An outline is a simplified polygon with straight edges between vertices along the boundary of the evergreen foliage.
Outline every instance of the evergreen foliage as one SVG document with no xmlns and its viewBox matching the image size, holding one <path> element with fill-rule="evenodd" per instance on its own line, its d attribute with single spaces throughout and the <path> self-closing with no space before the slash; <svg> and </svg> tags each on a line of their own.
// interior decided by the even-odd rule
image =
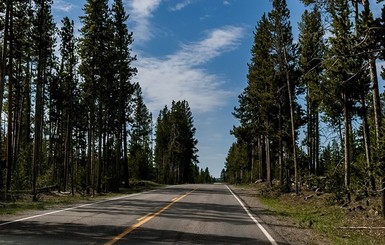
<svg viewBox="0 0 385 245">
<path fill-rule="evenodd" d="M 131 177 L 135 179 L 146 180 L 153 180 L 152 147 L 151 143 L 152 132 L 152 116 L 143 101 L 141 89 L 137 86 L 135 98 L 135 104 L 133 116 L 133 120 L 130 133 L 130 139 L 129 160 Z"/>
<path fill-rule="evenodd" d="M 156 130 L 155 161 L 157 180 L 160 183 L 170 184 L 193 183 L 197 183 L 200 179 L 199 175 L 201 175 L 197 169 L 198 158 L 197 154 L 198 150 L 196 147 L 198 142 L 195 138 L 195 132 L 196 130 L 193 124 L 193 116 L 187 101 L 173 101 L 170 110 L 166 106 L 159 114 L 157 121 Z"/>
<path fill-rule="evenodd" d="M 30 190 L 36 200 L 40 189 L 48 186 L 63 191 L 92 193 L 110 191 L 118 191 L 121 186 L 129 186 L 129 178 L 153 180 L 159 171 L 155 169 L 152 142 L 153 133 L 152 116 L 145 104 L 139 84 L 132 83 L 132 78 L 138 70 L 131 65 L 136 58 L 132 53 L 133 32 L 129 32 L 127 24 L 128 16 L 125 11 L 122 0 L 109 1 L 87 1 L 84 7 L 84 15 L 80 17 L 82 24 L 79 39 L 75 38 L 74 29 L 74 21 L 66 17 L 62 19 L 62 27 L 57 30 L 51 11 L 52 1 L 18 1 L 1 1 L 0 10 L 1 65 L 0 70 L 0 115 L 5 115 L 0 138 L 2 148 L 0 162 L 0 187 L 1 199 L 9 197 L 8 193 L 15 190 Z M 172 161 L 173 171 L 166 183 L 208 183 L 212 181 L 209 171 L 198 168 L 196 141 L 192 115 L 187 101 L 173 103 L 172 110 L 167 112 L 172 124 L 172 142 L 166 142 L 164 146 L 172 153 Z M 57 47 L 59 52 L 59 57 L 55 57 Z"/>
<path fill-rule="evenodd" d="M 221 177 L 231 183 L 242 183 L 253 182 L 253 173 L 257 173 L 260 181 L 265 181 L 269 188 L 275 178 L 284 192 L 290 190 L 299 193 L 312 176 L 324 176 L 326 183 L 320 187 L 336 193 L 338 197 L 350 203 L 351 194 L 357 191 L 377 194 L 382 193 L 383 214 L 385 218 L 385 186 L 383 154 L 383 128 L 382 123 L 383 103 L 380 99 L 376 67 L 378 58 L 383 60 L 385 10 L 380 18 L 374 19 L 368 1 L 353 1 L 345 0 L 321 1 L 301 1 L 307 6 L 298 27 L 300 32 L 298 46 L 294 44 L 289 20 L 290 14 L 285 1 L 272 1 L 272 11 L 262 16 L 256 28 L 247 78 L 247 86 L 239 97 L 239 106 L 235 108 L 233 114 L 241 123 L 230 132 L 236 137 L 236 142 L 230 148 Z M 297 143 L 298 131 L 305 123 L 307 132 L 303 138 L 303 145 Z M 322 134 L 322 127 L 332 131 L 333 139 Z M 301 112 L 306 109 L 306 116 Z M 377 184 L 382 187 L 378 191 Z M 359 128 L 353 127 L 359 123 Z"/>
<path fill-rule="evenodd" d="M 62 21 L 62 28 L 58 30 L 51 12 L 52 0 L 44 1 L 5 0 L 0 2 L 0 121 L 0 199 L 9 198 L 9 193 L 15 190 L 30 190 L 36 201 L 40 187 L 53 186 L 60 191 L 83 192 L 90 194 L 95 192 L 118 191 L 120 186 L 129 186 L 129 178 L 152 179 L 168 184 L 193 183 L 209 183 L 213 181 L 208 169 L 199 168 L 193 116 L 187 101 L 174 102 L 160 112 L 156 123 L 154 148 L 152 116 L 144 102 L 140 86 L 131 82 L 137 71 L 132 63 L 136 58 L 132 53 L 133 35 L 126 24 L 128 17 L 121 0 L 86 1 L 79 38 L 75 38 L 73 21 L 66 17 Z M 263 15 L 256 25 L 247 78 L 247 86 L 239 96 L 239 104 L 232 114 L 241 122 L 230 131 L 237 139 L 229 150 L 221 177 L 230 183 L 247 183 L 259 180 L 265 181 L 270 188 L 276 182 L 282 190 L 299 192 L 309 176 L 326 176 L 327 188 L 349 201 L 351 193 L 361 190 L 374 195 L 382 194 L 383 214 L 385 218 L 385 194 L 384 127 L 382 121 L 384 110 L 384 96 L 379 94 L 380 89 L 376 70 L 379 61 L 385 60 L 385 7 L 380 17 L 374 18 L 368 1 L 332 0 L 302 0 L 306 7 L 299 28 L 298 46 L 294 41 L 290 20 L 290 13 L 285 1 L 272 0 L 272 11 Z M 321 134 L 323 126 L 333 132 L 333 139 Z M 298 138 L 304 138 L 304 146 L 298 142 Z M 300 133 L 303 128 L 306 132 L 304 137 Z M 326 26 L 325 19 L 330 20 Z"/>
</svg>

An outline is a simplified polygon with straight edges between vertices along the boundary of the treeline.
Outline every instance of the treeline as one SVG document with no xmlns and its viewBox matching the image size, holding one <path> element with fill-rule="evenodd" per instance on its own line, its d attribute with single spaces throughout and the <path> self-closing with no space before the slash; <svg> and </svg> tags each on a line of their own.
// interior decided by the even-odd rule
<svg viewBox="0 0 385 245">
<path fill-rule="evenodd" d="M 305 180 L 312 176 L 315 183 L 318 176 L 326 176 L 326 190 L 334 192 L 349 203 L 352 195 L 358 191 L 374 195 L 382 194 L 383 214 L 385 218 L 385 140 L 383 120 L 384 106 L 384 94 L 380 94 L 377 68 L 379 62 L 385 60 L 385 6 L 381 16 L 374 17 L 369 1 L 331 0 L 302 1 L 306 7 L 299 25 L 299 33 L 298 42 L 294 42 L 290 20 L 290 13 L 285 0 L 272 0 L 273 8 L 258 21 L 254 34 L 254 42 L 251 52 L 252 57 L 248 67 L 247 86 L 239 97 L 239 104 L 233 114 L 241 123 L 230 132 L 238 139 L 230 148 L 222 175 L 227 181 L 248 183 L 258 180 L 266 181 L 268 188 L 274 184 L 280 187 L 282 191 L 293 191 L 299 193 Z M 329 135 L 322 134 L 323 129 L 333 133 Z M 382 78 L 385 72 L 383 67 Z"/>
<path fill-rule="evenodd" d="M 175 102 L 173 101 L 170 110 L 166 106 L 159 114 L 157 121 L 155 153 L 156 173 L 157 182 L 170 184 L 187 183 L 211 183 L 212 181 L 208 168 L 200 170 L 198 166 L 197 145 L 198 142 L 195 138 L 195 130 L 193 116 L 187 101 L 181 101 Z"/>
<path fill-rule="evenodd" d="M 179 146 L 172 146 L 173 158 L 163 158 L 161 163 L 154 161 L 153 146 L 153 129 L 152 116 L 144 103 L 140 85 L 131 81 L 137 70 L 132 64 L 136 59 L 132 52 L 133 33 L 128 31 L 126 23 L 128 16 L 124 9 L 122 0 L 114 0 L 110 6 L 107 0 L 95 1 L 87 1 L 83 8 L 84 14 L 80 19 L 82 26 L 79 32 L 79 37 L 75 37 L 74 22 L 67 17 L 62 19 L 59 30 L 51 12 L 52 0 L 8 0 L 0 2 L 0 49 L 1 53 L 0 70 L 0 145 L 0 188 L 1 198 L 5 198 L 13 190 L 31 190 L 35 197 L 41 187 L 56 186 L 59 191 L 84 192 L 88 194 L 96 192 L 117 191 L 123 186 L 128 187 L 130 178 L 158 180 L 162 183 L 181 183 L 185 181 L 200 181 L 196 176 L 197 165 L 192 168 L 190 163 L 197 163 L 196 144 L 185 145 L 194 153 L 184 159 L 189 168 L 182 166 L 179 158 L 173 162 L 179 152 Z M 182 104 L 186 114 L 178 113 L 178 119 L 187 117 L 192 128 L 192 115 L 186 102 L 177 102 L 176 105 Z M 176 170 L 182 171 L 171 181 L 158 176 L 175 176 Z M 163 124 L 164 128 L 175 126 L 173 130 L 179 130 L 179 125 Z M 196 142 L 194 138 L 195 128 L 189 136 Z M 177 136 L 174 143 L 183 143 Z M 167 169 L 163 168 L 166 164 L 174 166 Z"/>
</svg>

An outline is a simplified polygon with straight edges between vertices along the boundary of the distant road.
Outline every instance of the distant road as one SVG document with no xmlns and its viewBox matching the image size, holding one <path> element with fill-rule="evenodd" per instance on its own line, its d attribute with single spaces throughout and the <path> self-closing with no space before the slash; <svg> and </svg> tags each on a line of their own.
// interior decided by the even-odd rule
<svg viewBox="0 0 385 245">
<path fill-rule="evenodd" d="M 214 185 L 184 185 L 172 186 L 148 192 L 129 195 L 116 198 L 59 210 L 39 212 L 32 216 L 16 216 L 11 220 L 5 220 L 0 215 L 0 244 L 259 244 L 263 245 L 278 244 L 266 227 L 262 226 L 254 214 L 250 213 L 226 185 L 218 184 Z"/>
</svg>

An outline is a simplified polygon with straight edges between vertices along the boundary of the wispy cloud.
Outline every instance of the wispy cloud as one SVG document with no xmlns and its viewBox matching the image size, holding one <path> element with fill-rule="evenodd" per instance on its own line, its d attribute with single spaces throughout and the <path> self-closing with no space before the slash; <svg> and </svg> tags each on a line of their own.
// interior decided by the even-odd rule
<svg viewBox="0 0 385 245">
<path fill-rule="evenodd" d="M 134 21 L 135 25 L 134 30 L 135 39 L 141 41 L 147 41 L 152 37 L 150 29 L 150 20 L 153 16 L 153 12 L 158 8 L 162 0 L 130 0 L 128 3 L 129 8 L 129 12 L 132 17 L 133 18 L 129 18 Z"/>
<path fill-rule="evenodd" d="M 225 104 L 228 97 L 232 94 L 220 87 L 225 80 L 220 74 L 213 74 L 209 72 L 204 68 L 204 64 L 219 56 L 223 53 L 237 48 L 243 32 L 243 28 L 232 26 L 225 26 L 206 33 L 206 37 L 200 41 L 183 45 L 179 51 L 163 58 L 147 57 L 138 57 L 138 61 L 136 65 L 138 69 L 138 74 L 136 78 L 140 83 L 143 90 L 146 102 L 149 108 L 153 112 L 157 112 L 173 100 L 187 100 L 194 111 L 199 112 L 207 112 Z"/>
<path fill-rule="evenodd" d="M 173 7 L 170 9 L 173 11 L 178 11 L 184 8 L 192 3 L 192 1 L 190 0 L 185 0 L 182 2 L 178 3 Z"/>
<path fill-rule="evenodd" d="M 226 0 L 222 2 L 224 3 L 222 4 L 226 5 L 230 5 L 232 4 L 228 1 Z"/>
<path fill-rule="evenodd" d="M 61 11 L 69 13 L 75 6 L 73 4 L 63 0 L 54 0 L 54 3 L 52 8 L 57 11 Z"/>
</svg>

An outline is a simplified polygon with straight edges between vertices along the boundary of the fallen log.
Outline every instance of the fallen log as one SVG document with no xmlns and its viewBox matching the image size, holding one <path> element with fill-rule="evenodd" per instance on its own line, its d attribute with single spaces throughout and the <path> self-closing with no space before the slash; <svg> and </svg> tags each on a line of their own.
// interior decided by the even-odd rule
<svg viewBox="0 0 385 245">
<path fill-rule="evenodd" d="M 338 229 L 367 229 L 380 230 L 385 229 L 385 227 L 338 227 Z"/>
</svg>

